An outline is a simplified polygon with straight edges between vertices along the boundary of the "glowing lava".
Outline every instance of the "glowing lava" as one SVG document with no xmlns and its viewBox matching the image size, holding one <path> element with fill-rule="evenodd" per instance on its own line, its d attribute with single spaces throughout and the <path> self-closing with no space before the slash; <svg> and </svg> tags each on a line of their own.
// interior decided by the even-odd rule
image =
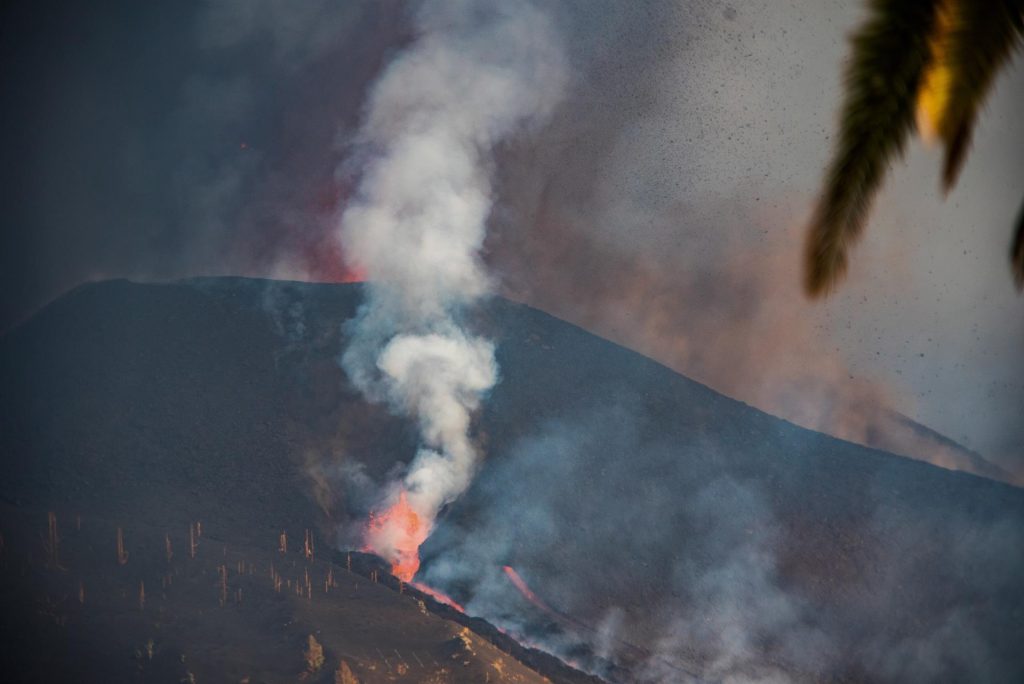
<svg viewBox="0 0 1024 684">
<path fill-rule="evenodd" d="M 366 529 L 364 550 L 382 557 L 392 565 L 392 574 L 407 583 L 412 580 L 420 566 L 418 549 L 430 534 L 430 525 L 409 503 L 407 494 L 404 490 L 399 493 L 397 500 L 383 512 L 371 513 Z"/>
<path fill-rule="evenodd" d="M 411 582 L 410 585 L 421 592 L 428 595 L 440 603 L 447 605 L 462 613 L 466 613 L 463 606 L 445 594 L 424 584 L 416 582 Z"/>
<path fill-rule="evenodd" d="M 449 606 L 460 612 L 466 612 L 461 605 L 443 593 L 426 585 L 412 581 L 420 565 L 418 550 L 431 531 L 431 526 L 427 521 L 410 503 L 406 491 L 401 489 L 395 502 L 383 512 L 370 514 L 364 537 L 363 551 L 374 554 L 391 563 L 391 573 L 399 579 L 439 602 Z"/>
<path fill-rule="evenodd" d="M 562 615 L 551 608 L 532 592 L 526 583 L 518 573 L 512 567 L 505 565 L 503 568 L 504 573 L 520 593 L 532 604 L 544 612 L 549 614 Z"/>
</svg>

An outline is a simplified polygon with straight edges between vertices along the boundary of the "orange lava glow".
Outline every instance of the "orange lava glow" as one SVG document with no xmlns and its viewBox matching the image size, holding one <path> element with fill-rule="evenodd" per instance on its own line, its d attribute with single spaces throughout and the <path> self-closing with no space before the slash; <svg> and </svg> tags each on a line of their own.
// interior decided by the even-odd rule
<svg viewBox="0 0 1024 684">
<path fill-rule="evenodd" d="M 364 282 L 367 278 L 367 274 L 365 269 L 357 265 L 352 265 L 347 268 L 340 277 L 339 282 L 345 283 Z"/>
<path fill-rule="evenodd" d="M 409 503 L 406 492 L 402 491 L 399 495 L 397 501 L 384 511 L 379 513 L 371 513 L 367 526 L 364 550 L 377 555 L 391 563 L 393 575 L 405 582 L 410 582 L 418 570 L 420 565 L 418 550 L 429 534 L 429 526 Z"/>
<path fill-rule="evenodd" d="M 455 609 L 461 613 L 465 613 L 464 607 L 443 593 L 424 584 L 410 581 L 409 585 L 421 592 L 428 595 L 440 603 L 447 605 Z"/>
<path fill-rule="evenodd" d="M 504 573 L 521 594 L 532 604 L 546 613 L 557 613 L 535 595 L 522 578 L 512 567 L 505 565 L 503 568 Z"/>
</svg>

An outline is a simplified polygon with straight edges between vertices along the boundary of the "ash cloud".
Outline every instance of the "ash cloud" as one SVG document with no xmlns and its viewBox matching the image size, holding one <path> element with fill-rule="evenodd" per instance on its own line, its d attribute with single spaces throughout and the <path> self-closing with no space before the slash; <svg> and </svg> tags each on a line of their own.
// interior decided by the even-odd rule
<svg viewBox="0 0 1024 684">
<path fill-rule="evenodd" d="M 1007 232 L 1017 209 L 1019 191 L 967 179 L 955 198 L 941 205 L 934 190 L 934 163 L 915 147 L 906 168 L 897 167 L 872 219 L 867 241 L 856 253 L 853 277 L 831 302 L 810 304 L 799 291 L 801 239 L 834 127 L 844 27 L 858 20 L 856 11 L 827 4 L 749 5 L 741 9 L 700 2 L 678 8 L 620 13 L 601 33 L 579 32 L 580 84 L 539 140 L 509 152 L 501 167 L 504 211 L 491 233 L 487 251 L 509 294 L 637 350 L 729 394 L 804 426 L 941 465 L 1017 482 L 1022 442 L 1020 423 L 1012 415 L 1024 396 L 1024 318 L 1008 280 L 994 282 L 1005 261 L 1005 236 L 980 238 L 973 246 L 962 235 L 976 224 Z M 1019 73 L 1001 89 L 983 136 L 1020 138 L 1020 130 L 1007 130 Z M 971 168 L 980 179 L 1010 162 L 994 142 L 979 142 Z M 909 415 L 983 454 L 998 466 L 990 469 L 974 455 L 908 428 L 901 416 Z M 1002 378 L 966 370 L 1003 368 Z M 981 249 L 992 262 L 986 266 L 972 256 Z"/>
<path fill-rule="evenodd" d="M 549 310 L 723 388 L 777 413 L 846 436 L 879 432 L 885 421 L 834 405 L 884 405 L 914 417 L 1016 473 L 1024 440 L 1018 409 L 1024 396 L 1024 318 L 1004 270 L 1007 235 L 1019 208 L 1021 129 L 1013 113 L 1020 110 L 1022 69 L 1011 70 L 997 85 L 960 186 L 945 204 L 938 197 L 934 154 L 916 148 L 894 172 L 854 262 L 853 277 L 834 302 L 811 310 L 793 333 L 791 322 L 802 310 L 795 264 L 776 268 L 774 250 L 800 249 L 796 237 L 815 194 L 833 130 L 845 36 L 861 16 L 855 3 L 819 2 L 730 4 L 710 1 L 624 3 L 607 0 L 562 0 L 544 4 L 564 32 L 571 80 L 564 100 L 533 142 L 502 144 L 492 188 L 499 205 L 483 252 L 500 292 Z M 4 65 L 4 205 L 10 208 L 3 243 L 2 327 L 7 328 L 42 302 L 85 280 L 107 277 L 158 279 L 221 273 L 332 281 L 355 279 L 333 235 L 338 213 L 352 194 L 352 174 L 336 177 L 337 158 L 357 130 L 368 92 L 392 57 L 415 38 L 405 2 L 365 2 L 208 0 L 159 6 L 115 1 L 86 9 L 44 2 L 6 3 L 3 17 L 12 56 Z M 732 340 L 719 359 L 693 350 L 750 311 L 759 323 L 747 327 L 756 352 L 796 367 L 809 354 L 817 379 L 758 374 Z M 807 407 L 792 399 L 807 383 L 819 401 Z M 749 277 L 731 271 L 742 260 Z"/>
<path fill-rule="evenodd" d="M 466 506 L 473 521 L 462 528 L 460 511 L 454 511 L 427 545 L 424 581 L 467 599 L 466 608 L 542 647 L 615 681 L 664 682 L 728 681 L 733 682 L 790 682 L 790 671 L 824 670 L 835 647 L 818 625 L 806 598 L 782 588 L 777 565 L 778 523 L 758 483 L 721 475 L 695 484 L 682 475 L 691 459 L 714 461 L 708 453 L 680 453 L 668 445 L 646 442 L 633 428 L 636 418 L 627 404 L 548 425 L 515 447 L 500 463 L 491 462 L 475 484 Z M 499 569 L 507 564 L 520 569 L 532 588 L 560 614 L 553 617 L 530 606 Z"/>
<path fill-rule="evenodd" d="M 419 522 L 411 533 L 406 518 L 381 518 L 368 529 L 367 544 L 391 562 L 412 554 L 428 533 L 439 510 L 468 488 L 479 456 L 470 434 L 470 417 L 498 378 L 493 344 L 464 327 L 465 312 L 492 291 L 492 283 L 479 257 L 492 202 L 492 149 L 502 141 L 538 125 L 555 106 L 567 79 L 559 38 L 549 17 L 538 6 L 473 0 L 466 2 L 425 2 L 416 12 L 416 40 L 386 68 L 370 94 L 364 121 L 355 139 L 356 189 L 342 215 L 338 236 L 347 262 L 367 276 L 367 300 L 357 317 L 346 325 L 350 340 L 340 360 L 353 384 L 372 400 L 387 401 L 394 411 L 417 419 L 423 443 L 397 492 L 391 492 L 388 507 L 407 500 Z"/>
<path fill-rule="evenodd" d="M 736 217 L 733 221 L 765 226 L 765 234 L 755 245 L 729 244 L 718 246 L 709 262 L 683 271 L 674 256 L 630 254 L 604 244 L 569 217 L 557 198 L 541 206 L 526 240 L 494 245 L 492 257 L 515 296 L 659 361 L 722 392 L 796 424 L 863 445 L 922 460 L 943 467 L 1013 482 L 1020 478 L 904 417 L 918 408 L 909 387 L 895 375 L 862 375 L 827 324 L 832 316 L 796 293 L 801 231 L 785 229 L 778 211 Z M 723 205 L 720 216 L 728 216 L 737 210 Z"/>
<path fill-rule="evenodd" d="M 83 281 L 116 277 L 154 280 L 224 274 L 344 281 L 328 235 L 339 195 L 334 176 L 339 134 L 356 125 L 363 96 L 389 51 L 405 40 L 406 25 L 399 2 L 370 2 L 191 0 L 162 6 L 116 1 L 88 7 L 56 2 L 4 4 L 4 48 L 13 56 L 3 66 L 5 124 L 0 132 L 12 154 L 3 170 L 8 227 L 4 232 L 1 328 L 9 327 L 40 304 Z"/>
<path fill-rule="evenodd" d="M 490 460 L 470 491 L 454 506 L 424 548 L 423 580 L 465 602 L 468 611 L 494 622 L 531 642 L 616 681 L 673 682 L 802 682 L 833 678 L 867 681 L 1009 681 L 1020 673 L 1015 644 L 1019 631 L 1001 604 L 1019 602 L 1019 573 L 1024 564 L 1024 542 L 1012 516 L 964 508 L 936 510 L 913 493 L 913 482 L 895 483 L 881 472 L 872 477 L 873 490 L 833 494 L 822 511 L 811 486 L 802 500 L 741 466 L 698 439 L 670 444 L 637 427 L 644 422 L 627 396 L 567 419 L 552 422 Z M 555 614 L 537 609 L 516 590 L 500 570 L 512 565 Z M 804 515 L 822 519 L 830 511 L 821 531 L 807 530 Z M 787 469 L 801 469 L 797 458 L 787 461 Z"/>
</svg>

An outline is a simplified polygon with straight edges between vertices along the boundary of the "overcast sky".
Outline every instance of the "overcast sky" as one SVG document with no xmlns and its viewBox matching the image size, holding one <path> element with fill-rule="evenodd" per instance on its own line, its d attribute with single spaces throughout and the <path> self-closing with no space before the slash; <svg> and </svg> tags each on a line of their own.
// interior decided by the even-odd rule
<svg viewBox="0 0 1024 684">
<path fill-rule="evenodd" d="M 567 0 L 545 3 L 562 31 L 574 78 L 562 106 L 544 132 L 509 145 L 499 157 L 499 203 L 486 255 L 508 294 L 639 349 L 730 394 L 780 413 L 804 411 L 792 394 L 812 377 L 891 405 L 1018 473 L 1024 468 L 1024 299 L 1013 290 L 1007 267 L 1010 234 L 1024 191 L 1024 67 L 1020 60 L 998 80 L 959 186 L 944 201 L 938 191 L 939 151 L 914 142 L 905 162 L 895 165 L 840 294 L 824 304 L 809 304 L 800 295 L 798 265 L 801 236 L 832 144 L 846 38 L 861 16 L 863 4 L 839 0 L 618 2 Z M 61 3 L 46 1 L 5 3 L 0 29 L 2 88 L 2 327 L 8 328 L 47 300 L 84 281 L 112 277 L 155 279 L 222 273 L 333 280 L 346 277 L 331 230 L 346 193 L 345 140 L 358 122 L 364 95 L 383 64 L 410 39 L 403 3 L 279 0 Z"/>
</svg>

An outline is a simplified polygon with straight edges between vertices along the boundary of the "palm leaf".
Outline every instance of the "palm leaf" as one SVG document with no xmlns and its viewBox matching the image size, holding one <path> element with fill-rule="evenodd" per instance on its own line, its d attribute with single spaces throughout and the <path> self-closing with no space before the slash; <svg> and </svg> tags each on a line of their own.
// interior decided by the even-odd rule
<svg viewBox="0 0 1024 684">
<path fill-rule="evenodd" d="M 849 247 L 860 237 L 874 196 L 881 184 L 890 160 L 902 154 L 907 138 L 914 126 L 915 103 L 921 78 L 930 58 L 929 40 L 935 23 L 937 0 L 871 0 L 869 19 L 852 38 L 853 55 L 845 79 L 845 100 L 842 108 L 838 147 L 827 172 L 825 186 L 809 228 L 805 250 L 805 289 L 811 297 L 825 294 L 846 273 Z"/>
<path fill-rule="evenodd" d="M 1011 266 L 1013 273 L 1015 284 L 1019 290 L 1024 290 L 1024 205 L 1022 205 L 1018 218 L 1013 243 L 1011 249 Z"/>
<path fill-rule="evenodd" d="M 928 41 L 930 60 L 922 77 L 917 96 L 917 124 L 920 135 L 927 140 L 935 140 L 943 133 L 939 130 L 949 107 L 949 98 L 952 93 L 952 73 L 950 67 L 949 50 L 950 36 L 955 18 L 959 15 L 954 12 L 954 4 L 957 0 L 940 0 L 936 7 L 935 23 Z"/>
<path fill-rule="evenodd" d="M 943 165 L 941 185 L 944 194 L 948 194 L 955 184 L 964 163 L 972 141 L 976 112 L 964 118 L 946 140 L 946 153 Z"/>
<path fill-rule="evenodd" d="M 947 148 L 942 177 L 943 190 L 947 193 L 956 182 L 969 148 L 976 119 L 999 71 L 1005 66 L 1024 37 L 1024 0 L 942 0 L 937 19 L 936 31 L 930 44 L 933 58 L 924 78 L 919 99 L 919 107 Z"/>
</svg>

